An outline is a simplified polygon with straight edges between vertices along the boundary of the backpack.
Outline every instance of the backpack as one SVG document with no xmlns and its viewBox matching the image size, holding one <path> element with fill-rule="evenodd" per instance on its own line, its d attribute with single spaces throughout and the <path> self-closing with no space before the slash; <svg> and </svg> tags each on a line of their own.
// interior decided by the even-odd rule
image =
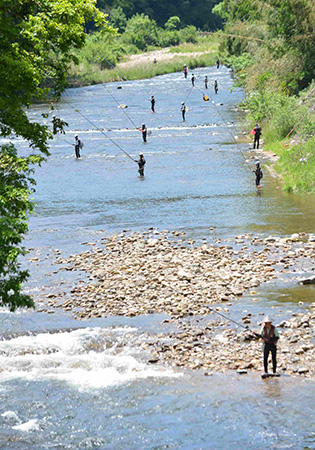
<svg viewBox="0 0 315 450">
<path fill-rule="evenodd" d="M 79 147 L 81 150 L 84 146 L 84 144 L 80 139 L 79 143 Z"/>
</svg>

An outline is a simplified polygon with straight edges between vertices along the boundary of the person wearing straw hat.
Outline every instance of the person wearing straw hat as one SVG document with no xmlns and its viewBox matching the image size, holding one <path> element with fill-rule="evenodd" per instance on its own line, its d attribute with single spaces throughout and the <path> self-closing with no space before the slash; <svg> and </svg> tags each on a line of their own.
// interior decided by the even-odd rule
<svg viewBox="0 0 315 450">
<path fill-rule="evenodd" d="M 263 343 L 264 366 L 265 374 L 268 374 L 268 357 L 270 352 L 272 356 L 273 374 L 277 374 L 276 370 L 277 366 L 276 354 L 277 352 L 277 347 L 276 345 L 279 338 L 279 334 L 277 328 L 272 324 L 272 320 L 268 315 L 264 318 L 260 334 L 259 336 L 263 339 L 264 345 Z"/>
</svg>

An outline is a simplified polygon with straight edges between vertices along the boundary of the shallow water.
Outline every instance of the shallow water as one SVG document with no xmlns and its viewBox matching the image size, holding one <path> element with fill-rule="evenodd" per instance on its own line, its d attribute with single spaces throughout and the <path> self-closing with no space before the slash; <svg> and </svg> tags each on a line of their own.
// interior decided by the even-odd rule
<svg viewBox="0 0 315 450">
<path fill-rule="evenodd" d="M 313 231 L 315 197 L 283 193 L 265 169 L 262 190 L 257 192 L 251 171 L 253 164 L 245 163 L 251 155 L 246 144 L 234 145 L 232 137 L 238 135 L 240 115 L 236 108 L 244 93 L 237 89 L 230 93 L 232 82 L 228 69 L 196 69 L 197 86 L 201 87 L 204 74 L 208 75 L 210 82 L 218 78 L 219 94 L 213 97 L 218 106 L 202 102 L 202 93 L 196 89 L 190 91 L 190 81 L 183 79 L 182 74 L 171 74 L 148 80 L 120 83 L 123 89 L 117 91 L 117 84 L 68 90 L 55 113 L 70 123 L 70 129 L 65 136 L 58 136 L 53 142 L 49 159 L 37 172 L 36 215 L 31 218 L 30 231 L 26 243 L 40 259 L 30 267 L 32 277 L 27 287 L 32 293 L 64 283 L 65 288 L 81 275 L 66 272 L 50 275 L 53 250 L 58 248 L 65 254 L 78 252 L 87 248 L 81 244 L 124 229 L 141 230 L 151 227 L 162 229 L 182 229 L 196 239 L 217 237 L 226 238 L 247 232 L 278 235 Z M 141 346 L 143 340 L 172 326 L 163 322 L 164 317 L 154 315 L 146 317 L 101 319 L 77 323 L 66 313 L 44 314 L 29 311 L 12 314 L 3 311 L 0 315 L 2 338 L 0 342 L 0 448 L 18 449 L 233 449 L 242 446 L 247 449 L 315 449 L 313 410 L 315 398 L 314 382 L 286 377 L 262 382 L 258 374 L 241 376 L 231 373 L 211 377 L 146 363 L 150 356 Z M 229 309 L 236 319 L 248 308 L 254 313 L 272 311 L 279 316 L 304 310 L 296 301 L 314 302 L 314 287 L 298 287 L 294 278 L 281 280 L 277 285 L 270 283 L 258 289 L 259 302 L 252 303 L 250 294 Z M 78 109 L 134 158 L 143 150 L 147 161 L 144 180 L 137 177 L 137 165 L 70 107 Z M 118 104 L 128 104 L 127 113 L 139 127 L 143 121 L 153 133 L 145 146 L 139 134 L 108 92 L 117 98 Z M 76 133 L 85 143 L 81 160 L 75 160 L 71 144 Z M 187 122 L 181 123 L 180 104 L 187 97 Z M 150 114 L 149 96 L 156 95 L 156 114 Z M 47 110 L 43 104 L 33 107 L 34 119 Z M 20 143 L 23 152 L 29 152 L 25 144 Z M 208 227 L 216 227 L 214 234 Z"/>
</svg>

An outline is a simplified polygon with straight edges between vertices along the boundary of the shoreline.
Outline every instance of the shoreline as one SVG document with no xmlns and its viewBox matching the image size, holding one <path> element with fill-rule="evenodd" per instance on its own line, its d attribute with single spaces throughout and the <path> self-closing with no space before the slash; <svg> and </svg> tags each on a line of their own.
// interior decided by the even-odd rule
<svg viewBox="0 0 315 450">
<path fill-rule="evenodd" d="M 209 311 L 208 304 L 217 311 L 229 315 L 230 307 L 239 302 L 245 292 L 249 293 L 253 302 L 257 301 L 255 288 L 271 280 L 277 281 L 279 274 L 294 272 L 297 262 L 310 267 L 315 254 L 315 236 L 299 234 L 281 238 L 268 237 L 264 239 L 250 235 L 236 236 L 233 245 L 218 240 L 215 244 L 202 244 L 195 247 L 193 241 L 185 239 L 185 234 L 179 231 L 167 232 L 152 229 L 143 233 L 131 233 L 123 232 L 97 242 L 88 243 L 91 250 L 65 258 L 58 256 L 56 260 L 60 270 L 80 271 L 86 273 L 88 279 L 79 281 L 72 289 L 69 295 L 51 295 L 38 298 L 36 303 L 41 305 L 39 312 L 47 312 L 46 304 L 53 313 L 58 307 L 72 313 L 79 320 L 112 316 L 122 316 L 131 317 L 148 314 L 163 313 L 169 317 L 162 321 L 176 326 L 176 330 L 151 337 L 143 344 L 151 353 L 150 363 L 160 363 L 183 368 L 204 371 L 204 375 L 231 370 L 244 372 L 261 370 L 262 364 L 261 345 L 247 331 L 239 333 L 228 322 Z M 294 314 L 279 324 L 281 337 L 279 344 L 279 372 L 291 375 L 299 374 L 308 378 L 315 379 L 315 347 L 313 343 L 315 335 L 315 302 L 305 307 L 305 313 Z M 247 311 L 242 318 L 242 323 L 259 330 L 258 326 L 264 316 Z"/>
</svg>

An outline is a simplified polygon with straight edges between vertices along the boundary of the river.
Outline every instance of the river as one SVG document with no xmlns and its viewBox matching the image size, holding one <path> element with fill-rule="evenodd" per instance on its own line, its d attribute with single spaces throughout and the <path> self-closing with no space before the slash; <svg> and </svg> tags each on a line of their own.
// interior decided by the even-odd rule
<svg viewBox="0 0 315 450">
<path fill-rule="evenodd" d="M 53 274 L 55 254 L 69 255 L 89 248 L 82 244 L 123 230 L 142 231 L 151 228 L 186 231 L 187 236 L 196 240 L 228 239 L 247 233 L 264 236 L 314 232 L 314 196 L 288 194 L 277 188 L 277 183 L 264 169 L 263 188 L 257 192 L 252 171 L 255 163 L 247 163 L 252 155 L 240 138 L 240 113 L 236 106 L 245 97 L 241 88 L 230 91 L 233 84 L 229 70 L 223 67 L 195 69 L 196 85 L 203 91 L 203 76 L 208 75 L 210 86 L 217 78 L 219 86 L 218 96 L 209 91 L 215 102 L 202 102 L 202 94 L 178 73 L 161 76 L 153 79 L 93 86 L 67 90 L 55 113 L 69 123 L 67 134 L 57 136 L 51 144 L 51 156 L 36 172 L 37 187 L 35 195 L 36 215 L 31 216 L 26 245 L 37 260 L 29 265 L 31 278 L 26 288 L 30 293 L 50 292 L 62 285 L 66 291 L 77 279 L 73 273 Z M 0 314 L 2 337 L 0 344 L 0 448 L 17 450 L 60 449 L 196 449 L 214 450 L 244 448 L 251 450 L 266 449 L 315 449 L 313 410 L 315 399 L 315 381 L 284 376 L 279 379 L 261 381 L 259 374 L 239 375 L 235 373 L 216 374 L 207 378 L 201 373 L 145 363 L 150 355 L 140 346 L 146 337 L 164 331 L 163 317 L 158 315 L 130 318 L 118 317 L 79 321 L 60 311 L 50 314 L 22 311 L 13 314 L 3 310 Z M 259 287 L 260 302 L 254 308 L 266 311 L 298 311 L 315 299 L 313 287 L 300 288 L 292 278 Z M 136 164 L 75 110 L 80 112 L 135 159 L 143 152 L 147 161 L 144 178 L 138 177 Z M 144 122 L 152 133 L 146 145 L 124 112 L 139 126 Z M 75 160 L 72 142 L 77 133 L 84 143 L 81 159 Z M 48 111 L 46 105 L 35 105 L 31 113 L 35 120 L 44 120 L 38 115 Z M 251 304 L 246 296 L 233 308 L 236 316 Z M 185 123 L 181 122 L 180 104 L 184 99 L 189 109 Z M 156 113 L 151 115 L 149 98 L 153 93 L 156 98 Z M 30 153 L 26 143 L 16 140 L 21 152 Z M 118 103 L 128 105 L 127 110 L 118 109 L 113 94 Z"/>
</svg>

